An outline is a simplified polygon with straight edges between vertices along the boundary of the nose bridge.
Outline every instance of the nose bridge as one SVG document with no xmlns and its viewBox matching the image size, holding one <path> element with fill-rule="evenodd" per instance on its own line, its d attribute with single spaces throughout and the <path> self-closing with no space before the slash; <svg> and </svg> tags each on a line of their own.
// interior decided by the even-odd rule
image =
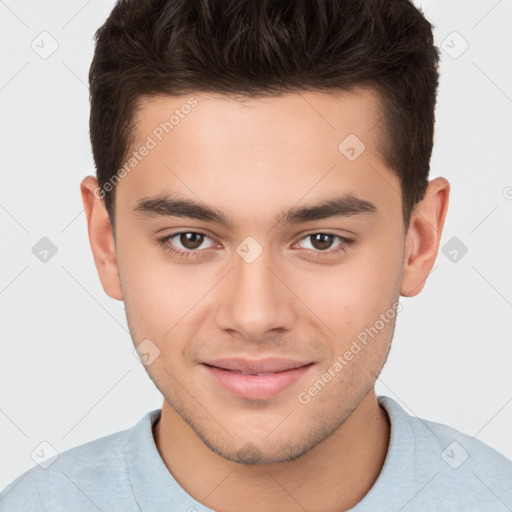
<svg viewBox="0 0 512 512">
<path fill-rule="evenodd" d="M 238 248 L 233 261 L 234 269 L 229 274 L 225 293 L 217 309 L 217 322 L 221 328 L 237 332 L 245 338 L 256 340 L 262 337 L 270 330 L 283 329 L 289 329 L 293 320 L 293 315 L 290 298 L 290 292 L 276 275 L 279 271 L 269 250 L 265 250 L 256 246 L 250 239 L 245 245 L 243 241 Z"/>
</svg>

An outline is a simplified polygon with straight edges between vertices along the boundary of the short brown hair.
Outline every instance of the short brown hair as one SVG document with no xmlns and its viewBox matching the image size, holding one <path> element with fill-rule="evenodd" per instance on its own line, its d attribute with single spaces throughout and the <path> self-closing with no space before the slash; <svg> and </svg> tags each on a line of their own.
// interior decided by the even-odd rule
<svg viewBox="0 0 512 512">
<path fill-rule="evenodd" d="M 407 0 L 119 0 L 106 21 L 95 33 L 96 47 L 89 74 L 90 92 L 90 135 L 98 182 L 113 226 L 115 190 L 103 188 L 122 165 L 132 143 L 134 116 L 138 102 L 145 96 L 186 94 L 201 91 L 253 97 L 311 90 L 329 92 L 369 85 L 377 91 L 381 100 L 384 121 L 381 135 L 385 141 L 384 159 L 401 181 L 403 218 L 407 228 L 414 205 L 422 199 L 427 185 L 433 141 L 438 73 L 439 50 L 433 44 L 432 26 L 418 9 Z"/>
</svg>

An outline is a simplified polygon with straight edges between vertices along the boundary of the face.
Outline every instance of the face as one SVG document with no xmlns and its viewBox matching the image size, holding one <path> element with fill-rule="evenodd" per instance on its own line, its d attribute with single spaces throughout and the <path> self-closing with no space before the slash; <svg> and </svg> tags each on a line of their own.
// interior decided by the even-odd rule
<svg viewBox="0 0 512 512">
<path fill-rule="evenodd" d="M 138 152 L 137 160 L 116 186 L 116 255 L 122 296 L 133 341 L 149 354 L 146 369 L 167 402 L 212 450 L 230 460 L 265 463 L 293 460 L 334 433 L 372 388 L 385 360 L 391 341 L 402 277 L 404 238 L 399 179 L 387 168 L 379 148 L 380 113 L 377 95 L 368 90 L 332 95 L 314 92 L 243 101 L 212 94 L 160 97 L 141 103 L 136 119 L 136 137 L 132 149 Z"/>
</svg>

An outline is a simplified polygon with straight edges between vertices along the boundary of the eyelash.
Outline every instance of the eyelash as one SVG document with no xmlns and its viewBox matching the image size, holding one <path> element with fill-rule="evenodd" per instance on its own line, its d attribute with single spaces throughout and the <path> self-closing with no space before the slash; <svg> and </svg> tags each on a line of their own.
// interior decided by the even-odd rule
<svg viewBox="0 0 512 512">
<path fill-rule="evenodd" d="M 319 231 L 307 234 L 298 241 L 300 241 L 317 234 L 329 235 L 339 239 L 342 242 L 334 249 L 322 251 L 318 250 L 306 250 L 315 258 L 327 255 L 331 257 L 337 256 L 339 254 L 346 251 L 347 248 L 355 244 L 356 240 L 329 232 Z M 197 257 L 202 252 L 209 249 L 202 249 L 190 251 L 183 251 L 168 245 L 168 241 L 178 235 L 188 233 L 192 233 L 210 238 L 207 233 L 199 231 L 183 231 L 171 234 L 157 240 L 160 246 L 164 248 L 169 253 L 180 258 L 187 258 L 190 256 Z"/>
</svg>

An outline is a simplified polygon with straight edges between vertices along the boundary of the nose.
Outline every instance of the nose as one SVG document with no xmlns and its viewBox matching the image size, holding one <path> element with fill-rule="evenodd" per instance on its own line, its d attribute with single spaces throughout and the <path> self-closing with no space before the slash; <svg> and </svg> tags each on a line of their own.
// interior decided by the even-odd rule
<svg viewBox="0 0 512 512">
<path fill-rule="evenodd" d="M 235 337 L 244 339 L 251 342 L 257 342 L 273 335 L 282 334 L 290 330 L 297 317 L 294 308 L 294 295 L 286 283 L 287 279 L 282 267 L 274 263 L 270 251 L 264 251 L 255 261 L 249 262 L 234 254 L 234 267 L 225 280 L 216 311 L 216 319 L 218 327 Z"/>
</svg>

